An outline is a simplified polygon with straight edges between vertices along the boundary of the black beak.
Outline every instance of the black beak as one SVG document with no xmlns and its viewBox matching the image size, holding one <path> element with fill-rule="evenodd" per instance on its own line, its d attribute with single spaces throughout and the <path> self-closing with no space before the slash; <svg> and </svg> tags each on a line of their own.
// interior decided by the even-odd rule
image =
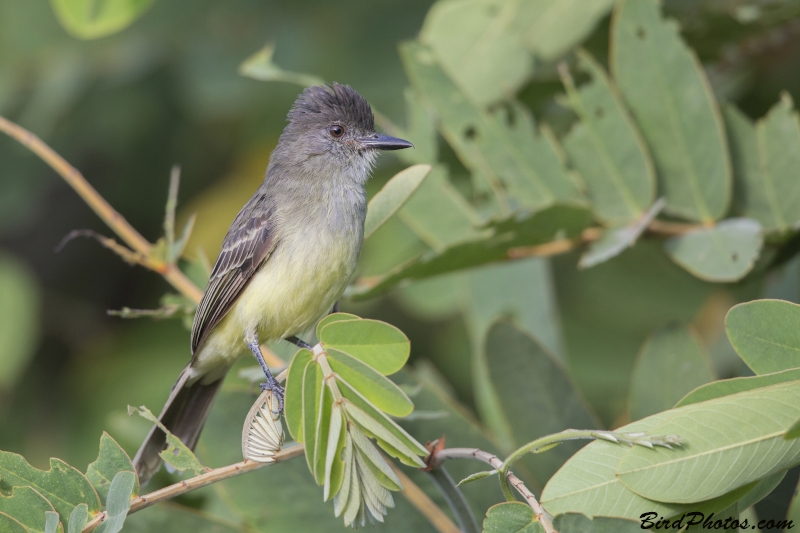
<svg viewBox="0 0 800 533">
<path fill-rule="evenodd" d="M 362 145 L 368 148 L 383 150 L 396 150 L 408 148 L 413 148 L 413 144 L 405 140 L 385 135 L 375 134 L 373 136 L 361 139 Z"/>
</svg>

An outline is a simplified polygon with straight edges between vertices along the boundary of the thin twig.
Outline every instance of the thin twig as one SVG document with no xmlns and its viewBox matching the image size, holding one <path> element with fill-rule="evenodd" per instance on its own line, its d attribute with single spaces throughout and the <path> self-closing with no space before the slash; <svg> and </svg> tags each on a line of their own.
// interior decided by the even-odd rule
<svg viewBox="0 0 800 533">
<path fill-rule="evenodd" d="M 167 203 L 165 208 L 164 231 L 165 237 L 167 244 L 167 249 L 171 253 L 174 248 L 175 240 L 175 214 L 177 207 L 177 199 L 180 181 L 180 166 L 174 165 L 171 169 Z"/>
<path fill-rule="evenodd" d="M 708 228 L 713 226 L 713 224 L 693 224 L 667 221 L 655 219 L 648 224 L 647 231 L 652 233 L 664 236 L 676 236 L 700 229 Z"/>
<path fill-rule="evenodd" d="M 456 525 L 428 495 L 391 461 L 387 461 L 399 479 L 403 488 L 402 493 L 415 508 L 420 511 L 436 529 L 439 533 L 462 533 Z"/>
<path fill-rule="evenodd" d="M 245 460 L 241 462 L 212 470 L 200 475 L 163 488 L 148 494 L 132 499 L 128 515 L 150 506 L 219 481 L 250 472 L 302 455 L 304 451 L 303 445 L 295 445 L 277 452 L 274 457 L 274 462 L 263 463 Z M 100 512 L 83 528 L 82 533 L 90 533 L 106 519 L 106 512 Z"/>
<path fill-rule="evenodd" d="M 429 459 L 429 468 L 435 469 L 444 461 L 450 459 L 472 459 L 481 461 L 490 465 L 496 469 L 500 469 L 503 465 L 503 461 L 493 454 L 476 448 L 447 448 L 440 451 L 436 451 Z M 522 481 L 509 471 L 507 475 L 508 481 L 515 490 L 522 496 L 533 511 L 536 518 L 540 523 L 544 529 L 546 533 L 558 533 L 555 529 L 550 521 L 549 517 L 541 506 L 533 493 L 526 487 Z"/>
<path fill-rule="evenodd" d="M 19 142 L 38 156 L 56 171 L 115 233 L 136 252 L 150 259 L 152 245 L 88 183 L 82 174 L 33 133 L 0 116 L 0 130 Z M 143 265 L 160 274 L 179 291 L 196 303 L 200 301 L 203 292 L 173 264 L 148 259 Z"/>
<path fill-rule="evenodd" d="M 508 258 L 515 259 L 529 257 L 548 257 L 562 254 L 600 239 L 606 229 L 599 227 L 591 227 L 584 230 L 579 238 L 573 239 L 562 239 L 549 242 L 541 245 L 516 247 L 509 249 L 507 253 Z M 706 225 L 692 224 L 666 221 L 656 219 L 647 224 L 646 232 L 664 237 L 677 236 L 708 227 Z"/>
<path fill-rule="evenodd" d="M 507 257 L 511 259 L 515 259 L 529 257 L 546 257 L 558 255 L 568 252 L 578 247 L 597 240 L 601 237 L 603 232 L 602 228 L 592 227 L 584 230 L 579 238 L 575 239 L 561 239 L 553 241 L 540 245 L 515 247 L 508 250 Z"/>
</svg>

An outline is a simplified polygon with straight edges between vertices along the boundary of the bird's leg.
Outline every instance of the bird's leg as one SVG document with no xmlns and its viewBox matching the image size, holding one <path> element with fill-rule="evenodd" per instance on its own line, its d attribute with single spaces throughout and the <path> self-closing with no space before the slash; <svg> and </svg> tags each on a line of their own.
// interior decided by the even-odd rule
<svg viewBox="0 0 800 533">
<path fill-rule="evenodd" d="M 312 350 L 312 346 L 306 342 L 299 338 L 295 336 L 291 336 L 283 339 L 301 348 L 306 349 L 310 351 Z"/>
<path fill-rule="evenodd" d="M 338 301 L 336 301 L 331 310 L 328 315 L 332 314 L 340 312 L 339 311 L 340 306 L 340 302 Z"/>
<path fill-rule="evenodd" d="M 245 340 L 249 348 L 256 358 L 266 377 L 266 381 L 260 384 L 261 391 L 270 390 L 279 402 L 279 407 L 276 414 L 280 413 L 284 407 L 284 389 L 273 376 L 266 363 L 261 352 L 257 334 L 258 333 L 254 332 L 249 340 L 246 336 Z"/>
</svg>

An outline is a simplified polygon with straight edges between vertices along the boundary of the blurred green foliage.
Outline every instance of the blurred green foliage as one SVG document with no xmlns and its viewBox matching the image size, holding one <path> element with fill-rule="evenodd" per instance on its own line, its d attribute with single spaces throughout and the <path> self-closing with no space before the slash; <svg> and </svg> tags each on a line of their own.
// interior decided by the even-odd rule
<svg viewBox="0 0 800 533">
<path fill-rule="evenodd" d="M 421 443 L 445 435 L 449 446 L 477 447 L 502 455 L 534 438 L 572 426 L 614 428 L 670 407 L 691 389 L 713 379 L 750 375 L 734 347 L 755 372 L 792 371 L 763 361 L 747 330 L 748 313 L 763 313 L 765 322 L 791 322 L 794 308 L 780 314 L 764 307 L 738 307 L 728 320 L 745 322 L 726 338 L 724 316 L 734 304 L 764 295 L 799 302 L 797 165 L 800 127 L 792 105 L 800 94 L 800 1 L 753 0 L 645 0 L 611 1 L 483 0 L 223 3 L 216 1 L 0 1 L 0 112 L 42 137 L 81 171 L 130 222 L 152 241 L 159 237 L 170 166 L 182 165 L 179 228 L 195 212 L 198 220 L 184 259 L 203 278 L 203 260 L 214 259 L 227 226 L 257 185 L 299 86 L 321 79 L 351 84 L 373 104 L 380 128 L 413 141 L 418 148 L 383 160 L 368 189 L 371 195 L 404 164 L 429 163 L 434 168 L 408 202 L 366 241 L 357 279 L 342 309 L 394 324 L 411 339 L 411 366 L 393 376 L 416 406 L 415 414 L 398 422 Z M 157 307 L 166 287 L 155 274 L 129 268 L 90 241 L 72 243 L 56 256 L 51 251 L 69 230 L 86 228 L 109 233 L 51 171 L 16 144 L 0 139 L 0 449 L 21 453 L 34 467 L 45 468 L 51 455 L 81 467 L 95 458 L 98 437 L 106 429 L 130 455 L 148 430 L 144 421 L 126 416 L 126 404 L 160 406 L 189 355 L 188 334 L 177 321 L 127 322 L 104 314 L 106 309 Z M 342 527 L 305 464 L 294 461 L 219 484 L 131 516 L 126 531 L 247 531 L 319 530 Z M 241 423 L 255 392 L 248 381 L 231 375 L 196 451 L 205 465 L 220 466 L 239 460 Z M 555 471 L 578 447 L 561 447 L 543 456 L 528 456 L 514 468 L 537 496 Z M 581 260 L 579 248 L 560 255 L 499 263 L 514 247 L 578 241 L 589 226 L 603 236 Z M 400 496 L 383 529 L 426 531 L 432 526 Z M 798 474 L 794 470 L 755 510 L 782 519 Z M 482 481 L 462 487 L 477 518 L 501 498 Z M 707 227 L 667 238 L 644 233 L 652 216 L 667 224 L 701 222 Z M 615 525 L 568 514 L 559 521 L 566 529 L 605 531 Z M 526 507 L 493 507 L 488 520 L 531 521 Z M 555 487 L 543 499 L 551 512 L 574 511 Z M 43 510 L 50 505 L 19 487 L 0 503 L 9 507 L 27 497 Z M 444 498 L 420 471 L 406 471 L 441 507 Z M 573 465 L 610 446 L 597 442 L 572 458 Z M 476 470 L 459 462 L 448 466 L 457 480 Z M 735 490 L 719 497 L 715 511 L 743 496 Z M 632 427 L 649 429 L 661 422 L 657 413 Z M 276 345 L 276 351 L 287 359 L 294 350 Z M 176 479 L 162 472 L 154 485 Z"/>
</svg>

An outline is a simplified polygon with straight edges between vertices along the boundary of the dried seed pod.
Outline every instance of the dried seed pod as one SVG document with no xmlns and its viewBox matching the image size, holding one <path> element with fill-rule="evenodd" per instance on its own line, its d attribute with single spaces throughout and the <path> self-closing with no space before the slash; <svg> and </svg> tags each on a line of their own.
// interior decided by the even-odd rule
<svg viewBox="0 0 800 533">
<path fill-rule="evenodd" d="M 268 390 L 264 390 L 250 409 L 244 424 L 242 436 L 242 452 L 245 459 L 257 462 L 273 462 L 275 453 L 281 449 L 284 437 L 283 429 L 280 419 L 280 414 L 275 414 L 279 406 L 278 399 Z"/>
</svg>

